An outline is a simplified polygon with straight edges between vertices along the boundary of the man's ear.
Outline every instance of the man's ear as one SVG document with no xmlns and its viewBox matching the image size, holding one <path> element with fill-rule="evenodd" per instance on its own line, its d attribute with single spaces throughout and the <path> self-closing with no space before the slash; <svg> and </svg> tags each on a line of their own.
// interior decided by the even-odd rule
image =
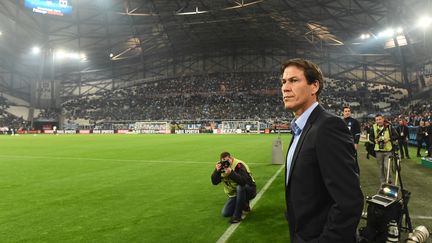
<svg viewBox="0 0 432 243">
<path fill-rule="evenodd" d="M 315 82 L 311 84 L 312 88 L 312 94 L 315 95 L 316 95 L 320 87 L 320 83 L 316 80 Z"/>
</svg>

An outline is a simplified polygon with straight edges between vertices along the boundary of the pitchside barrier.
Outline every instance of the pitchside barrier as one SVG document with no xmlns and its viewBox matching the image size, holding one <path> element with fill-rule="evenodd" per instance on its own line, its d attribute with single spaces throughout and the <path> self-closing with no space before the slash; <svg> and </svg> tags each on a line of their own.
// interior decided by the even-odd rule
<svg viewBox="0 0 432 243">
<path fill-rule="evenodd" d="M 427 168 L 432 169 L 432 157 L 423 157 L 421 160 L 422 167 L 423 166 Z"/>
<path fill-rule="evenodd" d="M 254 133 L 259 134 L 260 132 L 260 122 L 258 121 L 222 121 L 220 128 L 220 133 L 225 134 L 230 134 L 249 133 Z"/>
<path fill-rule="evenodd" d="M 417 139 L 416 141 L 418 126 L 408 126 L 409 134 L 408 138 L 408 142 L 409 144 L 417 146 Z M 423 147 L 426 147 L 426 145 L 427 144 L 423 143 Z"/>
<path fill-rule="evenodd" d="M 167 122 L 136 122 L 134 125 L 134 129 L 136 133 L 147 134 L 167 134 L 171 133 L 171 129 L 169 123 Z"/>
<path fill-rule="evenodd" d="M 170 122 L 164 121 L 142 121 L 138 122 L 128 121 L 122 122 L 120 121 L 110 124 L 97 125 L 93 130 L 91 127 L 83 127 L 75 126 L 76 129 L 66 126 L 54 132 L 51 127 L 40 130 L 34 130 L 30 131 L 22 130 L 17 131 L 18 134 L 36 134 L 40 133 L 49 134 L 130 134 L 194 134 L 203 133 L 226 134 L 259 134 L 263 133 L 267 134 L 276 133 L 287 133 L 290 131 L 288 122 L 271 122 L 248 120 L 228 120 L 226 121 L 213 121 L 209 122 L 189 121 Z"/>
</svg>

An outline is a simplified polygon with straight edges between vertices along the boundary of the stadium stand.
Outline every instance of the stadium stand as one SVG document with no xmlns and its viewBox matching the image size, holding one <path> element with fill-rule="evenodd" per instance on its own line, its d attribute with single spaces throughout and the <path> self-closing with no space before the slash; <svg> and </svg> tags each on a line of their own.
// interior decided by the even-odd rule
<svg viewBox="0 0 432 243">
<path fill-rule="evenodd" d="M 125 88 L 112 91 L 106 91 L 100 94 L 67 99 L 63 103 L 63 112 L 66 118 L 72 120 L 80 118 L 99 122 L 103 120 L 193 120 L 198 119 L 202 120 L 223 119 L 253 119 L 257 120 L 266 118 L 281 119 L 285 116 L 281 103 L 279 81 L 278 74 L 248 73 L 250 74 L 219 74 L 200 76 L 196 76 L 145 83 L 139 86 Z M 389 112 L 402 109 L 400 105 L 407 96 L 407 89 L 382 84 L 377 86 L 364 82 L 357 83 L 349 80 L 341 80 L 327 79 L 326 87 L 321 100 L 324 106 L 335 113 L 339 113 L 342 104 L 348 104 L 355 108 L 357 118 L 378 112 Z"/>
</svg>

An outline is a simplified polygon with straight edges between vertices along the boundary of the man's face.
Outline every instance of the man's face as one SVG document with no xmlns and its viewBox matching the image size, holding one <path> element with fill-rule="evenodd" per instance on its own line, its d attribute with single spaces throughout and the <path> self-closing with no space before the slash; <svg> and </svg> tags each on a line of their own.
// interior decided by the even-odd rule
<svg viewBox="0 0 432 243">
<path fill-rule="evenodd" d="M 344 108 L 343 113 L 343 117 L 346 118 L 350 117 L 351 115 L 351 110 L 348 108 Z"/>
<path fill-rule="evenodd" d="M 282 76 L 282 85 L 281 89 L 283 97 L 284 105 L 285 109 L 289 110 L 294 112 L 296 117 L 300 116 L 306 109 L 316 101 L 316 93 L 319 88 L 319 81 L 315 82 L 312 84 L 308 84 L 305 76 L 304 71 L 296 66 L 290 66 L 286 67 Z"/>
<path fill-rule="evenodd" d="M 379 126 L 383 126 L 384 124 L 384 117 L 380 116 L 377 116 L 375 119 L 376 124 Z"/>
<path fill-rule="evenodd" d="M 399 123 L 401 126 L 404 125 L 405 121 L 404 123 L 404 120 L 399 120 Z"/>
</svg>

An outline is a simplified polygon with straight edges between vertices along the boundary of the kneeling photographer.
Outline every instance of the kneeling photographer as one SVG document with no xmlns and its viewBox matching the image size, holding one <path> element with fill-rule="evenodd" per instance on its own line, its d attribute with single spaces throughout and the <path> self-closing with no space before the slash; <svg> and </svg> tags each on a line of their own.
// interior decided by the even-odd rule
<svg viewBox="0 0 432 243">
<path fill-rule="evenodd" d="M 216 164 L 215 170 L 211 176 L 212 184 L 216 185 L 223 182 L 224 187 L 224 191 L 229 197 L 222 210 L 222 215 L 225 217 L 231 217 L 229 223 L 237 223 L 242 220 L 241 216 L 243 211 L 248 212 L 250 211 L 249 201 L 256 196 L 256 187 L 255 182 L 248 167 L 244 162 L 233 157 L 227 151 L 220 154 L 220 160 Z"/>
</svg>

